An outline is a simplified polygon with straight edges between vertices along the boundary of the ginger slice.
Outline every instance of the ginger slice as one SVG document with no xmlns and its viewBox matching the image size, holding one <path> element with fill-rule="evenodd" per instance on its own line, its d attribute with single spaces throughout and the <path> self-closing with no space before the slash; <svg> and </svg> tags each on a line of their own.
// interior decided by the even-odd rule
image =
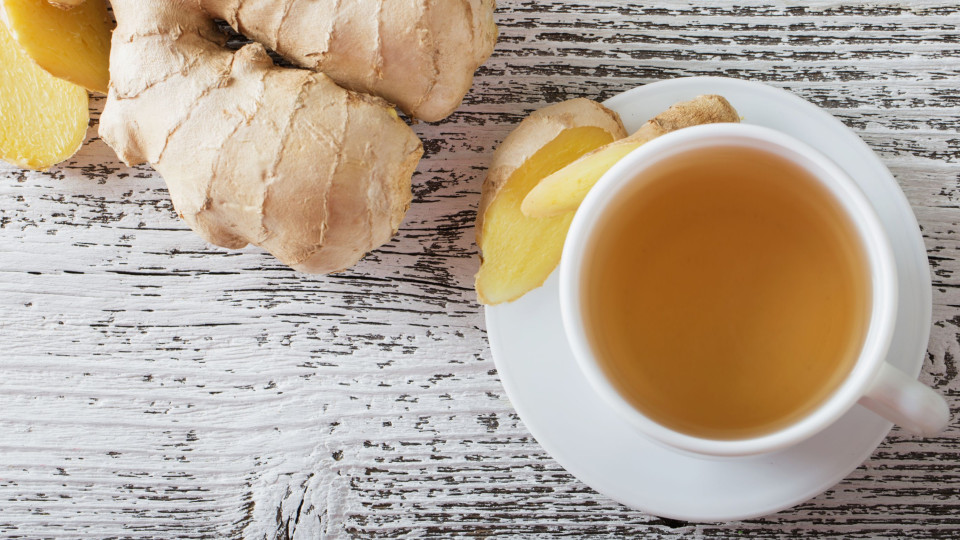
<svg viewBox="0 0 960 540">
<path fill-rule="evenodd" d="M 585 155 L 542 180 L 524 199 L 521 209 L 525 216 L 543 218 L 563 215 L 576 210 L 589 191 L 602 175 L 621 159 L 645 143 L 666 133 L 695 125 L 725 122 L 739 122 L 739 115 L 726 99 L 717 95 L 702 95 L 692 100 L 675 104 L 665 111 L 642 126 L 638 131 L 626 138 L 618 140 Z"/>
<path fill-rule="evenodd" d="M 66 2 L 60 1 L 54 4 L 45 0 L 3 0 L 4 17 L 8 27 L 16 40 L 27 54 L 44 69 L 54 76 L 82 86 L 91 91 L 106 94 L 108 90 L 110 41 L 113 24 L 108 13 L 105 0 L 90 0 L 72 5 L 60 6 Z"/>
<path fill-rule="evenodd" d="M 625 131 L 616 113 L 595 102 L 585 99 L 575 99 L 540 109 L 527 118 L 505 139 L 496 153 L 483 187 L 477 225 L 477 242 L 482 252 L 480 269 L 475 284 L 480 303 L 495 304 L 514 300 L 543 283 L 559 262 L 565 237 L 573 214 L 544 219 L 528 218 L 521 214 L 520 205 L 527 193 L 543 178 L 588 152 L 625 136 Z"/>
<path fill-rule="evenodd" d="M 69 82 L 58 79 L 43 70 L 22 51 L 4 25 L 0 24 L 0 83 L 0 159 L 24 168 L 43 169 L 67 159 L 81 147 L 85 136 L 89 118 L 87 92 L 81 87 Z"/>
</svg>

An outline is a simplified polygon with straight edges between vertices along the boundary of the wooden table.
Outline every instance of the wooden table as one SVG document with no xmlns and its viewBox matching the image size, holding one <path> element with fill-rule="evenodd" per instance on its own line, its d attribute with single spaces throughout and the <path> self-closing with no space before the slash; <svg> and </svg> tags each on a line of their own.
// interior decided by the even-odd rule
<svg viewBox="0 0 960 540">
<path fill-rule="evenodd" d="M 866 463 L 836 488 L 798 507 L 761 519 L 729 524 L 696 525 L 657 518 L 620 506 L 577 481 L 545 454 L 514 412 L 497 378 L 471 282 L 478 265 L 472 231 L 480 184 L 494 147 L 526 113 L 546 104 L 581 95 L 601 99 L 655 80 L 694 75 L 721 75 L 762 81 L 793 91 L 839 116 L 877 151 L 902 185 L 922 225 L 934 283 L 934 326 L 922 378 L 960 405 L 960 274 L 960 11 L 955 2 L 899 1 L 725 2 L 663 0 L 649 2 L 500 0 L 500 43 L 459 112 L 443 123 L 415 125 L 427 150 L 415 179 L 415 200 L 398 237 L 345 274 L 323 277 L 296 274 L 256 248 L 233 252 L 207 245 L 177 220 L 160 177 L 148 167 L 125 168 L 99 138 L 94 120 L 87 145 L 69 163 L 42 174 L 0 165 L 0 534 L 4 538 L 247 537 L 251 538 L 378 537 L 597 537 L 960 538 L 960 444 L 956 424 L 941 437 L 920 441 L 893 433 Z"/>
</svg>

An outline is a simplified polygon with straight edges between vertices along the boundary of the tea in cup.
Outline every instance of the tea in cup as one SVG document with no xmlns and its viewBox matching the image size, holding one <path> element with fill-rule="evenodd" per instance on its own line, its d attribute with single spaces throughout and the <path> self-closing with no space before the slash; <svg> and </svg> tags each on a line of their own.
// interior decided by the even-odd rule
<svg viewBox="0 0 960 540">
<path fill-rule="evenodd" d="M 893 332 L 897 306 L 896 263 L 880 219 L 857 185 L 841 169 L 816 150 L 784 134 L 766 128 L 741 124 L 715 124 L 684 129 L 651 141 L 622 160 L 604 176 L 578 210 L 566 240 L 561 267 L 561 307 L 566 333 L 581 369 L 600 394 L 644 433 L 659 441 L 690 452 L 713 455 L 743 455 L 767 452 L 795 444 L 830 425 L 858 402 L 915 432 L 933 435 L 949 423 L 949 411 L 943 398 L 885 361 Z"/>
</svg>

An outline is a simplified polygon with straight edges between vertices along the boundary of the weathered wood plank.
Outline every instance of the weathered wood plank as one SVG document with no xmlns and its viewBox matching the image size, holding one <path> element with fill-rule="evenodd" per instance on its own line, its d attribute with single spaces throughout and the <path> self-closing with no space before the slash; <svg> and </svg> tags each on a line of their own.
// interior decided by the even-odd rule
<svg viewBox="0 0 960 540">
<path fill-rule="evenodd" d="M 960 404 L 956 359 L 960 356 L 960 9 L 953 2 L 701 2 L 673 0 L 642 4 L 602 1 L 500 1 L 501 42 L 460 111 L 442 123 L 416 125 L 428 151 L 415 180 L 415 201 L 398 237 L 345 274 L 327 277 L 297 275 L 254 248 L 231 252 L 203 243 L 176 218 L 160 178 L 147 167 L 125 168 L 92 132 L 79 156 L 48 173 L 22 172 L 0 164 L 0 535 L 7 538 L 396 537 L 604 537 L 949 538 L 960 537 L 960 453 L 956 425 L 941 437 L 918 442 L 895 433 L 868 462 L 833 490 L 801 506 L 763 519 L 720 525 L 691 525 L 644 515 L 618 505 L 579 483 L 544 453 L 513 411 L 494 370 L 471 285 L 477 262 L 472 227 L 481 179 L 493 148 L 525 114 L 541 105 L 580 95 L 601 99 L 654 80 L 693 75 L 725 75 L 759 80 L 788 89 L 833 112 L 877 150 L 906 191 L 923 228 L 934 280 L 934 326 L 923 377 Z"/>
</svg>

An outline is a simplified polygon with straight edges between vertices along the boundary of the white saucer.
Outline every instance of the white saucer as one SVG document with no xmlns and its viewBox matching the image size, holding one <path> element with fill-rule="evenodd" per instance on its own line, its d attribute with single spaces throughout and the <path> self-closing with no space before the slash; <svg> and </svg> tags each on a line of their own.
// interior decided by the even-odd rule
<svg viewBox="0 0 960 540">
<path fill-rule="evenodd" d="M 691 521 L 727 521 L 762 516 L 800 503 L 832 487 L 866 460 L 887 434 L 892 424 L 858 406 L 826 430 L 797 446 L 773 454 L 741 458 L 707 459 L 679 453 L 646 439 L 601 400 L 580 373 L 565 339 L 559 312 L 557 272 L 543 286 L 512 303 L 486 308 L 486 324 L 494 360 L 510 400 L 538 442 L 566 469 L 594 489 L 626 505 L 658 516 Z M 870 148 L 840 121 L 791 93 L 758 83 L 722 78 L 697 77 L 654 83 L 623 93 L 605 103 L 620 114 L 629 133 L 673 103 L 708 93 L 725 95 L 747 122 L 777 129 L 814 146 L 846 170 L 876 207 L 896 253 L 900 292 L 897 326 L 888 360 L 909 374 L 920 374 L 931 324 L 932 294 L 925 249 L 916 219 L 898 184 Z"/>
</svg>

